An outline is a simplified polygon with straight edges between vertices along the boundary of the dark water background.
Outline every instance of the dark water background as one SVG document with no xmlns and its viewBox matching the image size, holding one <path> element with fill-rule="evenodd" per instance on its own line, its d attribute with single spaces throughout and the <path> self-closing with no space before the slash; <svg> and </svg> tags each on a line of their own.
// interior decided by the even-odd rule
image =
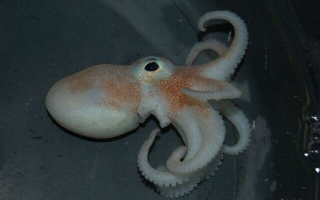
<svg viewBox="0 0 320 200">
<path fill-rule="evenodd" d="M 216 175 L 203 183 L 193 192 L 181 199 L 257 200 L 255 199 L 313 200 L 319 198 L 319 178 L 314 169 L 319 166 L 319 160 L 304 156 L 310 149 L 309 129 L 304 114 L 316 112 L 319 100 L 319 92 L 317 88 L 319 68 L 319 55 L 315 60 L 312 56 L 319 54 L 319 18 L 313 8 L 308 10 L 309 5 L 295 2 L 258 0 L 252 1 L 226 0 L 222 1 L 148 0 L 124 0 L 120 1 L 96 0 L 44 1 L 40 0 L 24 1 L 8 1 L 0 0 L 0 6 L 0 165 L 0 199 L 46 200 L 65 199 L 121 199 L 165 199 L 153 191 L 152 186 L 144 181 L 137 170 L 137 154 L 142 144 L 147 138 L 150 131 L 157 126 L 157 121 L 152 118 L 135 130 L 119 138 L 97 141 L 79 137 L 61 128 L 49 117 L 44 104 L 46 93 L 55 82 L 64 77 L 93 65 L 102 63 L 129 64 L 141 57 L 152 55 L 166 57 L 177 65 L 183 65 L 190 49 L 197 41 L 209 38 L 217 38 L 225 42 L 232 27 L 228 26 L 218 32 L 199 34 L 196 27 L 197 20 L 206 12 L 217 10 L 229 10 L 236 13 L 244 19 L 249 31 L 249 47 L 246 55 L 235 75 L 232 83 L 243 91 L 243 97 L 236 102 L 256 127 L 252 134 L 252 142 L 248 150 L 239 156 L 225 156 L 224 163 Z M 171 153 L 181 142 L 174 129 L 170 126 L 163 133 L 156 143 L 150 156 L 150 163 L 155 166 L 163 164 Z M 237 133 L 228 122 L 227 144 L 234 142 Z M 212 54 L 202 53 L 196 62 L 206 62 L 212 59 Z"/>
</svg>

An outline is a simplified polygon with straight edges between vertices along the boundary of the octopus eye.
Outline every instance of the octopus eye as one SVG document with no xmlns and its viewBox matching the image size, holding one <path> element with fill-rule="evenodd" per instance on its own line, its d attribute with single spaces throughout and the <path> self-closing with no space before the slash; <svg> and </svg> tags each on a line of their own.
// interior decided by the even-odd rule
<svg viewBox="0 0 320 200">
<path fill-rule="evenodd" d="M 147 64 L 144 69 L 147 71 L 156 71 L 159 67 L 159 65 L 155 62 L 151 62 Z"/>
</svg>

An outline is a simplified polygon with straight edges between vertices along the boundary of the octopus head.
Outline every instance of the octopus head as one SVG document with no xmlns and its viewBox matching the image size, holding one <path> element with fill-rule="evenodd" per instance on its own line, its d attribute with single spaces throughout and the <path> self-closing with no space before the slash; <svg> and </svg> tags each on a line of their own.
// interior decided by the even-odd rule
<svg viewBox="0 0 320 200">
<path fill-rule="evenodd" d="M 60 125 L 69 130 L 84 136 L 95 138 L 108 138 L 117 136 L 127 132 L 135 128 L 139 125 L 139 117 L 136 113 L 140 97 L 139 86 L 136 81 L 129 66 L 102 65 L 98 65 L 79 72 L 63 79 L 54 84 L 48 93 L 46 99 L 46 107 L 51 115 Z"/>
</svg>

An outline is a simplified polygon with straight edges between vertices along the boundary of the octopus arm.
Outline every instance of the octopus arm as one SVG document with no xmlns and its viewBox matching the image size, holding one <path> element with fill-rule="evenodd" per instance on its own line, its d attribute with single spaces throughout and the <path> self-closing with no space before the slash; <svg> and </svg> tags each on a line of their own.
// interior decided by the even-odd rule
<svg viewBox="0 0 320 200">
<path fill-rule="evenodd" d="M 180 114 L 176 119 L 172 119 L 173 123 L 173 125 L 177 128 L 178 132 L 181 136 L 183 139 L 184 144 L 186 145 L 187 151 L 185 155 L 183 153 L 183 155 L 179 153 L 181 147 L 176 148 L 172 154 L 172 156 L 178 158 L 181 156 L 179 155 L 186 156 L 183 158 L 187 159 L 192 158 L 197 152 L 202 144 L 203 139 L 201 134 L 201 130 L 196 121 L 192 120 L 191 120 L 189 116 L 185 114 Z"/>
<path fill-rule="evenodd" d="M 153 168 L 149 163 L 148 159 L 148 155 L 150 148 L 152 145 L 155 139 L 157 133 L 160 132 L 160 129 L 156 128 L 151 133 L 149 137 L 144 143 L 141 148 L 138 155 L 138 165 L 139 169 L 144 177 L 148 180 L 156 184 L 157 185 L 167 187 L 171 186 L 175 186 L 177 184 L 182 183 L 185 179 L 181 177 L 179 177 L 167 171 L 159 170 Z M 180 156 L 182 156 L 186 153 L 186 149 L 180 149 L 179 153 L 184 154 Z"/>
<path fill-rule="evenodd" d="M 164 166 L 160 166 L 155 170 L 149 163 L 147 158 L 149 150 L 157 134 L 160 130 L 155 128 L 151 133 L 149 137 L 144 143 L 139 153 L 138 160 L 138 165 L 141 172 L 144 177 L 148 180 L 154 183 L 157 189 L 161 195 L 172 198 L 182 196 L 190 192 L 195 189 L 199 182 L 204 179 L 206 175 L 204 170 L 200 170 L 195 172 L 182 175 L 178 175 L 171 172 Z M 182 157 L 186 154 L 187 148 L 183 146 L 177 148 L 173 153 L 173 157 Z M 215 165 L 216 172 L 221 164 L 220 158 L 217 162 L 212 162 L 212 165 Z M 209 172 L 212 173 L 212 171 Z"/>
<path fill-rule="evenodd" d="M 199 42 L 194 45 L 190 51 L 186 59 L 186 63 L 188 66 L 192 65 L 192 64 L 201 52 L 207 50 L 211 50 L 218 54 L 220 56 L 221 56 L 226 53 L 228 49 L 225 44 L 222 43 L 216 40 L 204 40 L 206 41 Z"/>
<path fill-rule="evenodd" d="M 189 179 L 189 180 L 177 185 L 174 187 L 169 187 L 157 186 L 157 189 L 161 195 L 162 195 L 169 198 L 174 198 L 183 196 L 191 192 L 192 191 L 203 181 L 210 178 L 212 176 L 217 172 L 222 164 L 223 156 L 222 151 L 219 152 L 219 153 L 213 161 L 201 170 L 198 171 L 193 174 Z M 164 171 L 168 169 L 164 167 Z"/>
<path fill-rule="evenodd" d="M 233 25 L 234 29 L 234 34 L 235 36 L 227 52 L 218 58 L 208 63 L 202 65 L 194 66 L 195 70 L 197 71 L 200 76 L 211 78 L 219 80 L 225 80 L 232 74 L 233 74 L 237 66 L 240 62 L 245 53 L 248 43 L 248 32 L 244 21 L 235 14 L 231 12 L 227 11 L 212 11 L 214 12 L 209 12 L 205 14 L 199 19 L 198 23 L 198 27 L 200 31 L 205 31 L 204 24 L 211 20 L 220 19 L 225 20 L 229 22 Z M 205 41 L 202 45 L 206 43 L 211 44 Z M 192 57 L 188 59 L 192 60 Z M 203 49 L 205 48 L 203 45 Z"/>
<path fill-rule="evenodd" d="M 148 158 L 148 154 L 151 146 L 154 140 L 159 129 L 154 129 L 151 133 L 149 137 L 142 146 L 138 155 L 138 166 L 142 174 L 145 178 L 159 186 L 167 187 L 170 186 L 174 186 L 188 180 L 191 174 L 186 174 L 180 175 L 173 173 L 167 170 L 161 170 L 153 168 L 149 163 Z M 196 133 L 200 133 L 200 129 L 194 121 L 190 121 L 190 118 L 188 118 L 188 115 L 182 114 L 172 121 L 177 129 L 187 147 L 183 146 L 176 148 L 172 154 L 173 158 L 179 158 L 184 157 L 187 159 L 193 157 L 199 149 L 202 143 L 202 138 L 200 134 L 194 134 Z"/>
<path fill-rule="evenodd" d="M 188 96 L 199 99 L 212 99 L 216 100 L 225 99 L 231 99 L 238 98 L 242 95 L 241 94 L 240 90 L 239 90 L 229 83 L 217 80 L 210 79 L 201 77 L 194 77 L 194 80 L 191 85 L 187 88 L 188 87 L 181 88 L 181 92 Z"/>
<path fill-rule="evenodd" d="M 202 122 L 202 119 L 196 120 L 199 116 L 198 112 L 190 108 L 185 108 L 173 121 L 173 123 L 182 137 L 186 146 L 182 146 L 175 149 L 169 159 L 180 161 L 183 157 L 183 162 L 194 159 L 195 156 L 199 156 L 199 159 L 194 161 L 197 163 L 189 163 L 193 165 L 201 164 L 192 168 L 200 170 L 189 170 L 176 172 L 166 167 L 154 168 L 149 164 L 148 155 L 150 148 L 155 139 L 158 129 L 153 130 L 148 139 L 144 143 L 141 148 L 138 157 L 138 167 L 144 177 L 155 184 L 161 193 L 165 194 L 165 196 L 179 195 L 183 195 L 193 190 L 200 181 L 210 175 L 216 170 L 218 165 L 220 166 L 220 159 L 215 159 L 211 162 L 212 160 L 220 149 L 223 143 L 224 137 L 224 128 L 222 119 L 219 120 L 220 115 L 214 116 L 219 118 L 217 121 L 222 123 L 217 130 L 218 136 L 211 139 L 211 143 L 205 142 L 209 137 L 202 133 L 204 129 L 209 133 L 211 133 L 212 126 L 206 129 L 201 126 L 207 126 L 207 124 Z M 209 114 L 209 118 L 207 123 L 213 124 L 209 122 L 214 118 Z M 218 114 L 212 108 L 211 109 L 213 113 Z M 218 134 L 220 130 L 222 133 Z M 202 159 L 203 155 L 205 160 Z M 218 144 L 216 146 L 212 144 Z M 205 152 L 205 155 L 201 154 Z M 200 159 L 201 163 L 198 163 Z"/>
<path fill-rule="evenodd" d="M 223 100 L 225 101 L 214 101 L 213 104 L 214 108 L 216 109 L 225 117 L 235 126 L 238 132 L 239 136 L 239 138 L 236 144 L 232 146 L 226 145 L 224 145 L 222 149 L 224 154 L 225 153 L 231 155 L 236 155 L 243 152 L 249 145 L 250 141 L 250 127 L 248 119 L 247 119 L 242 110 L 241 110 L 231 102 L 227 101 Z"/>
<path fill-rule="evenodd" d="M 223 120 L 217 111 L 213 110 L 209 104 L 206 107 L 205 113 L 202 112 L 193 108 L 186 107 L 181 111 L 183 115 L 186 115 L 190 117 L 188 122 L 191 120 L 195 120 L 199 129 L 195 132 L 186 132 L 185 136 L 188 143 L 193 136 L 194 135 L 201 135 L 201 145 L 198 150 L 194 155 L 189 157 L 187 156 L 181 161 L 184 155 L 172 154 L 167 161 L 167 168 L 172 172 L 178 174 L 183 174 L 192 173 L 196 171 L 200 170 L 209 164 L 215 157 L 217 155 L 223 144 L 225 133 L 225 129 L 224 125 Z"/>
</svg>

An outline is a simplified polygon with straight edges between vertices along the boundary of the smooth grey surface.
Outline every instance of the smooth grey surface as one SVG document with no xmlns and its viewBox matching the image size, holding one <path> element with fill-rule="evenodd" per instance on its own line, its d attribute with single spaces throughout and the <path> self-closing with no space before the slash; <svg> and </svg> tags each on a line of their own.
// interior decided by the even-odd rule
<svg viewBox="0 0 320 200">
<path fill-rule="evenodd" d="M 182 199 L 240 199 L 238 200 L 305 198 L 311 197 L 312 183 L 308 182 L 308 175 L 300 159 L 298 149 L 302 118 L 301 114 L 302 108 L 307 103 L 307 97 L 303 74 L 290 40 L 272 3 L 263 1 L 237 1 L 233 0 L 217 1 L 168 1 L 143 0 L 135 1 L 88 1 L 39 1 L 6 1 L 2 0 L 0 7 L 1 32 L 0 39 L 0 104 L 0 199 L 53 199 L 117 199 L 121 200 L 134 199 L 162 199 L 140 175 L 137 168 L 137 154 L 142 144 L 152 129 L 157 126 L 155 118 L 149 120 L 138 129 L 116 139 L 98 141 L 79 137 L 59 127 L 49 116 L 44 105 L 45 96 L 51 86 L 60 79 L 90 66 L 101 63 L 128 64 L 143 56 L 153 55 L 166 57 L 177 65 L 183 65 L 190 48 L 198 41 L 204 38 L 217 37 L 227 42 L 228 32 L 211 34 L 197 34 L 196 21 L 206 12 L 221 9 L 230 10 L 240 15 L 248 26 L 250 38 L 248 51 L 233 80 L 234 85 L 241 89 L 244 95 L 237 103 L 256 126 L 249 149 L 239 156 L 225 156 L 224 163 L 216 175 L 203 183 L 193 192 Z M 164 163 L 175 147 L 179 146 L 181 142 L 175 131 L 169 126 L 157 141 L 150 156 L 151 165 L 157 166 Z M 228 125 L 228 143 L 232 143 L 236 132 Z M 209 60 L 208 54 L 202 54 L 197 62 L 205 62 Z"/>
</svg>

